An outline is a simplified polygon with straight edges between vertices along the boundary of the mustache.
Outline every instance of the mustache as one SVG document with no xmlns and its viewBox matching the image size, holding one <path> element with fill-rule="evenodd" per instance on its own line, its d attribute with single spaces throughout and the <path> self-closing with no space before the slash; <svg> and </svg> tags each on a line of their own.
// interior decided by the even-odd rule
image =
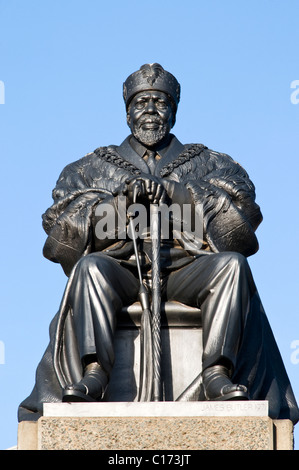
<svg viewBox="0 0 299 470">
<path fill-rule="evenodd" d="M 149 116 L 145 115 L 140 118 L 138 123 L 139 127 L 143 125 L 145 123 L 152 123 L 159 124 L 159 125 L 163 124 L 163 123 L 162 119 L 157 116 Z"/>
</svg>

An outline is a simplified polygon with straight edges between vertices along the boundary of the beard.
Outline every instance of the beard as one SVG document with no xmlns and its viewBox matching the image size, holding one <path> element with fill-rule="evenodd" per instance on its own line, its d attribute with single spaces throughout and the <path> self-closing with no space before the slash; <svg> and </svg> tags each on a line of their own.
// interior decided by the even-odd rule
<svg viewBox="0 0 299 470">
<path fill-rule="evenodd" d="M 160 124 L 158 128 L 156 129 L 144 129 L 140 126 L 132 126 L 132 132 L 135 138 L 144 145 L 149 147 L 157 145 L 158 143 L 162 141 L 164 137 L 168 134 L 170 130 L 170 126 L 169 125 L 165 123 L 166 124 Z"/>
</svg>

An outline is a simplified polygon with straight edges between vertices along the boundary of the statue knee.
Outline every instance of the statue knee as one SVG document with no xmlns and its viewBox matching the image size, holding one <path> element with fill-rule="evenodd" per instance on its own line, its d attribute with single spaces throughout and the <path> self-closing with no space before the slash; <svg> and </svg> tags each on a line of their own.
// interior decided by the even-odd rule
<svg viewBox="0 0 299 470">
<path fill-rule="evenodd" d="M 236 252 L 223 252 L 219 254 L 222 258 L 224 264 L 232 270 L 236 272 L 244 270 L 246 271 L 249 270 L 249 266 L 246 257 L 240 253 Z"/>
<path fill-rule="evenodd" d="M 235 252 L 231 252 L 227 254 L 228 256 L 228 265 L 230 269 L 231 274 L 236 280 L 241 281 L 248 283 L 253 283 L 253 281 L 251 271 L 246 257 L 243 255 L 239 253 Z"/>
<path fill-rule="evenodd" d="M 229 254 L 230 262 L 234 265 L 241 266 L 245 266 L 248 264 L 247 261 L 246 257 L 240 253 L 236 252 L 229 252 Z"/>
<path fill-rule="evenodd" d="M 94 269 L 100 270 L 104 270 L 107 265 L 109 264 L 110 260 L 107 256 L 100 253 L 94 254 L 96 253 L 92 253 L 82 257 L 77 263 L 76 268 L 77 273 L 84 274 L 82 275 L 87 275 L 91 273 Z"/>
</svg>

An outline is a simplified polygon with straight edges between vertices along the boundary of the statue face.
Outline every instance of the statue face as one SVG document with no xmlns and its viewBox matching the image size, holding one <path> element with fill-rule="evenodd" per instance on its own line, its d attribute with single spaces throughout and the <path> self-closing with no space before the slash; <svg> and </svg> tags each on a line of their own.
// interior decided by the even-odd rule
<svg viewBox="0 0 299 470">
<path fill-rule="evenodd" d="M 134 96 L 129 106 L 127 113 L 127 122 L 135 138 L 143 144 L 147 146 L 153 146 L 159 143 L 170 131 L 173 125 L 175 116 L 170 98 L 165 93 L 158 91 L 144 91 L 146 92 L 141 92 Z"/>
</svg>

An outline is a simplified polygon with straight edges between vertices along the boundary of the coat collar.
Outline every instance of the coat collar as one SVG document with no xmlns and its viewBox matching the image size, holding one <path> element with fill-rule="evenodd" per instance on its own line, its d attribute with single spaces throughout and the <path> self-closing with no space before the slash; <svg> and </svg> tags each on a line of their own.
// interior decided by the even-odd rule
<svg viewBox="0 0 299 470">
<path fill-rule="evenodd" d="M 149 174 L 150 172 L 148 167 L 146 163 L 142 158 L 148 149 L 141 144 L 131 135 L 129 135 L 120 146 L 115 147 L 115 149 L 124 159 L 128 161 L 144 173 Z M 159 175 L 161 169 L 175 159 L 186 147 L 172 134 L 170 134 L 168 142 L 156 150 L 161 158 L 157 163 L 155 171 L 155 175 Z"/>
</svg>

